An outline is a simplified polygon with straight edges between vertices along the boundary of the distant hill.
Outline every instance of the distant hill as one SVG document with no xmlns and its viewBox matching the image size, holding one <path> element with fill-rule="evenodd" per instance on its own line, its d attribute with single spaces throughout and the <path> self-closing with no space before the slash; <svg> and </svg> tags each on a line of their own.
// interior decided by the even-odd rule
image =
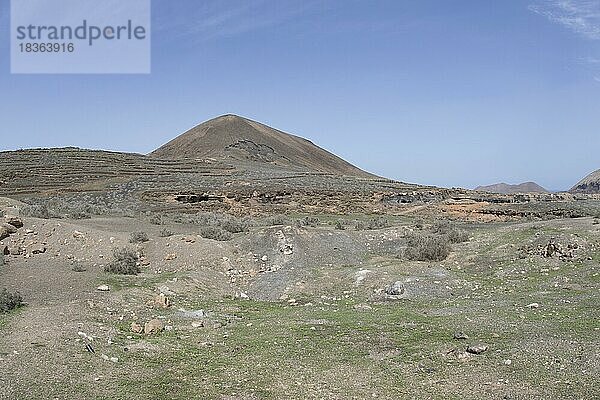
<svg viewBox="0 0 600 400">
<path fill-rule="evenodd" d="M 581 180 L 574 186 L 570 190 L 570 192 L 577 193 L 600 193 L 600 170 L 591 173 Z"/>
<path fill-rule="evenodd" d="M 308 140 L 278 130 L 258 122 L 234 115 L 224 115 L 205 122 L 191 129 L 152 152 L 150 156 L 162 159 L 229 159 L 258 162 L 279 166 L 299 168 L 317 172 L 364 177 L 374 177 L 333 154 L 317 146 Z"/>
<path fill-rule="evenodd" d="M 494 184 L 485 186 L 479 186 L 474 190 L 481 191 L 503 194 L 526 193 L 548 193 L 549 191 L 537 184 L 533 182 L 525 182 L 520 184 L 514 185 L 503 183 Z"/>
</svg>

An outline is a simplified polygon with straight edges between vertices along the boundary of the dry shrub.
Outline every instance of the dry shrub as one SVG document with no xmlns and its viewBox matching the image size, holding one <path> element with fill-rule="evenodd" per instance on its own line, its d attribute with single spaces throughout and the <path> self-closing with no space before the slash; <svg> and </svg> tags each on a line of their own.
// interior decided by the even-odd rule
<svg viewBox="0 0 600 400">
<path fill-rule="evenodd" d="M 386 218 L 382 217 L 374 217 L 364 221 L 356 221 L 355 228 L 357 230 L 373 230 L 386 228 L 390 226 L 389 222 Z"/>
<path fill-rule="evenodd" d="M 227 241 L 233 238 L 233 234 L 219 227 L 215 226 L 207 226 L 200 229 L 200 234 L 203 238 L 215 240 L 220 241 Z"/>
<path fill-rule="evenodd" d="M 163 228 L 159 233 L 159 236 L 165 238 L 163 237 L 168 237 L 173 236 L 174 233 L 168 229 L 167 228 Z"/>
<path fill-rule="evenodd" d="M 239 219 L 231 217 L 227 217 L 222 220 L 218 226 L 227 231 L 231 233 L 238 233 L 245 232 L 249 230 L 250 224 L 249 220 L 245 219 Z"/>
<path fill-rule="evenodd" d="M 419 261 L 443 261 L 450 254 L 451 248 L 450 239 L 445 235 L 434 235 L 414 234 L 408 237 L 408 246 L 405 252 L 405 257 L 410 260 Z"/>
<path fill-rule="evenodd" d="M 143 232 L 139 231 L 141 232 L 134 232 L 131 234 L 129 242 L 132 243 L 143 243 L 149 241 L 149 238 L 146 232 Z"/>
<path fill-rule="evenodd" d="M 297 225 L 300 227 L 310 226 L 311 227 L 316 227 L 318 226 L 320 222 L 319 218 L 310 216 L 307 216 L 303 218 L 298 220 L 297 221 Z"/>
<path fill-rule="evenodd" d="M 5 313 L 22 306 L 23 304 L 23 299 L 21 295 L 17 292 L 12 293 L 8 291 L 5 287 L 0 293 L 0 312 Z"/>
<path fill-rule="evenodd" d="M 275 215 L 271 217 L 267 220 L 267 225 L 271 226 L 286 225 L 290 225 L 291 223 L 290 219 L 284 215 L 278 214 L 280 215 Z"/>
<path fill-rule="evenodd" d="M 105 271 L 111 273 L 125 275 L 136 275 L 140 273 L 141 269 L 139 265 L 139 257 L 136 251 L 132 249 L 127 247 L 117 248 L 113 249 L 113 253 L 114 259 L 111 263 L 105 266 Z"/>
<path fill-rule="evenodd" d="M 51 218 L 50 212 L 48 208 L 45 204 L 35 204 L 23 206 L 20 210 L 20 215 L 24 217 L 31 217 L 36 218 L 47 219 Z"/>
<path fill-rule="evenodd" d="M 469 240 L 469 236 L 467 232 L 463 230 L 459 229 L 448 221 L 441 221 L 435 223 L 432 228 L 432 232 L 441 235 L 445 235 L 451 243 L 460 243 L 465 242 Z"/>
</svg>

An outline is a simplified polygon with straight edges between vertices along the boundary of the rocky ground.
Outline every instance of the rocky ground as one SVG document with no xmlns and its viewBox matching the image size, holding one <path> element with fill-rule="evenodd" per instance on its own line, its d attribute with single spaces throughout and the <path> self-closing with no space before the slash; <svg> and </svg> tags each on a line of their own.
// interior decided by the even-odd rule
<svg viewBox="0 0 600 400">
<path fill-rule="evenodd" d="M 600 333 L 600 225 L 595 217 L 548 213 L 566 206 L 540 206 L 537 210 L 489 204 L 505 213 L 486 222 L 470 217 L 478 201 L 446 200 L 428 206 L 420 200 L 394 213 L 291 213 L 230 220 L 217 214 L 165 214 L 97 215 L 83 219 L 28 216 L 24 202 L 2 199 L 0 209 L 19 218 L 6 217 L 0 251 L 7 253 L 0 268 L 0 288 L 21 292 L 26 305 L 0 315 L 0 399 L 158 398 L 257 399 L 368 399 L 590 399 L 599 397 Z M 449 254 L 436 260 L 418 261 L 406 257 L 414 237 L 441 237 L 440 218 L 452 218 L 451 225 L 462 237 L 451 244 Z M 120 275 L 104 271 L 114 260 L 113 249 L 128 247 L 137 258 L 138 275 Z M 590 215 L 599 210 L 593 202 L 576 209 Z M 217 240 L 207 238 L 206 226 L 219 227 Z"/>
</svg>

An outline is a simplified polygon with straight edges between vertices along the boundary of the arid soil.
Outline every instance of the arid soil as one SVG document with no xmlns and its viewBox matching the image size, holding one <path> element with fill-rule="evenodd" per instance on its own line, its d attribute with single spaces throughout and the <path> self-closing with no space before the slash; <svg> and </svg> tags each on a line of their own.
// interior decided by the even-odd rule
<svg viewBox="0 0 600 400">
<path fill-rule="evenodd" d="M 0 286 L 21 293 L 26 304 L 11 313 L 0 314 L 0 399 L 162 398 L 260 399 L 264 398 L 393 399 L 592 399 L 599 395 L 599 298 L 600 224 L 592 217 L 566 218 L 549 215 L 545 218 L 513 216 L 501 222 L 480 222 L 445 212 L 435 215 L 448 204 L 407 205 L 395 214 L 374 216 L 362 213 L 266 215 L 234 220 L 245 225 L 227 241 L 202 238 L 203 225 L 231 224 L 217 214 L 196 214 L 191 203 L 191 213 L 142 214 L 134 216 L 94 215 L 86 219 L 21 217 L 25 225 L 1 242 L 10 251 L 0 269 Z M 451 216 L 451 226 L 465 235 L 442 261 L 412 261 L 404 256 L 411 235 L 435 235 L 439 219 L 429 215 Z M 113 248 L 127 247 L 144 255 L 137 261 L 142 273 L 128 277 L 103 271 L 113 260 Z M 20 215 L 27 206 L 19 201 L 3 199 L 0 205 L 5 214 Z M 133 232 L 145 232 L 149 241 L 130 243 Z"/>
</svg>

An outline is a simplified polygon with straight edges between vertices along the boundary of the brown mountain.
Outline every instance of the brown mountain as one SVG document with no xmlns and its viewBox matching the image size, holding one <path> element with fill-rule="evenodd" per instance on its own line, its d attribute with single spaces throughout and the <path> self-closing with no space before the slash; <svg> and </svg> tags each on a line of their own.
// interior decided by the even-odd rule
<svg viewBox="0 0 600 400">
<path fill-rule="evenodd" d="M 581 180 L 574 186 L 570 190 L 570 192 L 579 193 L 600 193 L 600 170 L 591 173 Z"/>
<path fill-rule="evenodd" d="M 205 122 L 191 129 L 152 152 L 151 156 L 163 159 L 231 159 L 241 161 L 252 161 L 339 175 L 345 175 L 367 177 L 374 176 L 354 166 L 333 154 L 315 145 L 309 140 L 280 131 L 258 122 L 234 115 L 224 115 Z"/>
<path fill-rule="evenodd" d="M 537 184 L 533 182 L 526 182 L 520 184 L 514 185 L 503 183 L 494 184 L 485 186 L 479 186 L 474 190 L 487 192 L 504 194 L 525 193 L 549 193 L 546 189 Z"/>
</svg>

